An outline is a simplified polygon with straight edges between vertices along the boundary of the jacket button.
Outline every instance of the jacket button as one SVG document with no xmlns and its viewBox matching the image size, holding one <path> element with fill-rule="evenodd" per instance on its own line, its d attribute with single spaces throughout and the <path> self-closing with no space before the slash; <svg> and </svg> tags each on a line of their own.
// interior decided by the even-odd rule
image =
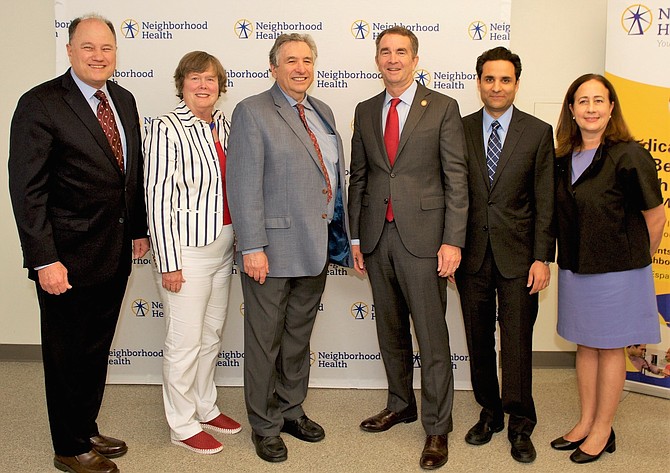
<svg viewBox="0 0 670 473">
<path fill-rule="evenodd" d="M 390 176 L 391 178 L 395 178 L 396 177 L 395 173 L 391 173 Z"/>
<path fill-rule="evenodd" d="M 328 191 L 327 188 L 323 188 L 325 189 L 322 189 L 322 194 L 327 194 Z"/>
<path fill-rule="evenodd" d="M 486 225 L 484 226 L 483 227 L 483 231 L 487 232 L 488 230 L 488 226 Z"/>
<path fill-rule="evenodd" d="M 388 204 L 389 200 L 390 199 L 386 198 L 384 200 L 384 204 Z"/>
<path fill-rule="evenodd" d="M 488 206 L 492 206 L 495 204 L 491 201 L 490 201 L 488 202 L 487 203 Z"/>
<path fill-rule="evenodd" d="M 323 213 L 321 217 L 323 218 L 321 219 L 327 219 L 327 214 Z"/>
<path fill-rule="evenodd" d="M 119 221 L 120 224 L 123 224 L 124 222 L 124 218 L 122 217 L 120 217 L 118 221 Z"/>
</svg>

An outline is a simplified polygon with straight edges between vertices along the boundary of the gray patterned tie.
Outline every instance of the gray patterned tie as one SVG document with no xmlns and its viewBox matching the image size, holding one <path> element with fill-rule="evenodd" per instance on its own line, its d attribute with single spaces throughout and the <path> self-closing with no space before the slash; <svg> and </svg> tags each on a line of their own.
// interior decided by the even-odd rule
<svg viewBox="0 0 670 473">
<path fill-rule="evenodd" d="M 487 149 L 487 165 L 490 184 L 492 184 L 502 149 L 501 141 L 497 131 L 500 127 L 500 123 L 496 120 L 491 123 L 492 131 L 489 137 Z"/>
</svg>

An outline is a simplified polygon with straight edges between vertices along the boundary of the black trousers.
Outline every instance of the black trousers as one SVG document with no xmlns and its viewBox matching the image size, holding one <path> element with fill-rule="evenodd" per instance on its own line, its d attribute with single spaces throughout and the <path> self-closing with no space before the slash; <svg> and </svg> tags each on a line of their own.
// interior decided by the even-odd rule
<svg viewBox="0 0 670 473">
<path fill-rule="evenodd" d="M 529 295 L 530 288 L 526 287 L 527 277 L 507 279 L 500 274 L 489 245 L 482 266 L 476 274 L 467 274 L 462 271 L 457 272 L 456 281 L 460 297 L 470 361 L 471 380 L 476 401 L 482 406 L 480 420 L 503 423 L 505 413 L 510 414 L 508 430 L 510 434 L 519 433 L 531 434 L 537 421 L 532 392 L 532 335 L 538 309 L 538 294 Z M 500 391 L 496 361 L 495 340 L 496 318 L 500 328 L 502 383 L 502 396 Z"/>
<path fill-rule="evenodd" d="M 60 295 L 50 295 L 36 283 L 41 316 L 42 349 L 47 405 L 53 446 L 56 455 L 73 456 L 91 451 L 90 437 L 99 434 L 96 421 L 104 393 L 108 364 L 108 357 L 128 279 L 126 275 L 119 274 L 109 281 L 93 286 L 75 287 Z"/>
</svg>

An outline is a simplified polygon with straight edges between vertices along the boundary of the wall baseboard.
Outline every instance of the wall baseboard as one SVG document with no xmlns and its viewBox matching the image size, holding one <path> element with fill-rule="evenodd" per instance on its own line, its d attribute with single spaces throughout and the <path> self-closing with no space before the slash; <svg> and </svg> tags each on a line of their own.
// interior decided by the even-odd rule
<svg viewBox="0 0 670 473">
<path fill-rule="evenodd" d="M 533 354 L 533 368 L 574 368 L 575 364 L 575 352 L 541 351 L 535 351 Z M 42 361 L 41 345 L 0 344 L 0 361 Z"/>
</svg>

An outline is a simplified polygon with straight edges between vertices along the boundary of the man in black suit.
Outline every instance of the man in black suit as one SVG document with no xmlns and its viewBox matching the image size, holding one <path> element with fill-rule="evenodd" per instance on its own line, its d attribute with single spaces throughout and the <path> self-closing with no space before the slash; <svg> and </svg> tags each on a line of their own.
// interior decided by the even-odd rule
<svg viewBox="0 0 670 473">
<path fill-rule="evenodd" d="M 376 63 L 384 81 L 385 91 L 357 105 L 352 145 L 349 211 L 355 268 L 359 273 L 368 273 L 375 303 L 377 335 L 389 385 L 387 403 L 382 411 L 360 423 L 361 430 L 380 433 L 399 423 L 417 421 L 417 406 L 413 389 L 413 350 L 410 326 L 411 318 L 421 354 L 421 418 L 426 438 L 419 464 L 424 469 L 436 469 L 448 461 L 448 434 L 452 428 L 453 381 L 448 329 L 445 318 L 447 278 L 452 277 L 461 259 L 461 249 L 464 245 L 467 214 L 467 183 L 464 139 L 458 104 L 454 99 L 426 88 L 414 81 L 414 71 L 418 62 L 418 38 L 404 27 L 394 27 L 381 32 L 376 40 Z"/>
<path fill-rule="evenodd" d="M 554 158 L 553 136 L 551 126 L 515 108 L 513 102 L 518 89 L 521 66 L 520 58 L 502 46 L 483 53 L 476 61 L 477 84 L 484 107 L 463 119 L 467 148 L 469 191 L 469 211 L 466 242 L 461 266 L 456 275 L 470 357 L 470 369 L 475 398 L 482 407 L 479 421 L 470 429 L 465 438 L 470 445 L 481 445 L 490 441 L 493 433 L 504 428 L 504 413 L 509 413 L 508 434 L 513 459 L 522 462 L 531 462 L 537 457 L 530 436 L 537 421 L 532 395 L 532 332 L 538 309 L 538 292 L 548 286 L 550 278 L 549 264 L 555 257 L 555 237 L 552 225 L 554 206 L 554 187 L 553 180 Z M 495 348 L 496 314 L 500 329 L 502 380 L 502 400 L 499 389 Z"/>
<path fill-rule="evenodd" d="M 143 190 L 139 119 L 134 98 L 128 91 L 108 80 L 116 66 L 116 40 L 113 25 L 102 17 L 90 16 L 73 20 L 69 28 L 68 56 L 72 67 L 64 75 L 31 89 L 19 101 L 11 125 L 9 168 L 10 193 L 24 257 L 24 264 L 36 285 L 41 315 L 42 348 L 48 413 L 55 455 L 54 464 L 60 471 L 118 473 L 118 467 L 106 457 L 118 457 L 128 451 L 125 442 L 100 434 L 96 422 L 105 386 L 108 356 L 133 259 L 143 256 L 149 248 Z"/>
</svg>

